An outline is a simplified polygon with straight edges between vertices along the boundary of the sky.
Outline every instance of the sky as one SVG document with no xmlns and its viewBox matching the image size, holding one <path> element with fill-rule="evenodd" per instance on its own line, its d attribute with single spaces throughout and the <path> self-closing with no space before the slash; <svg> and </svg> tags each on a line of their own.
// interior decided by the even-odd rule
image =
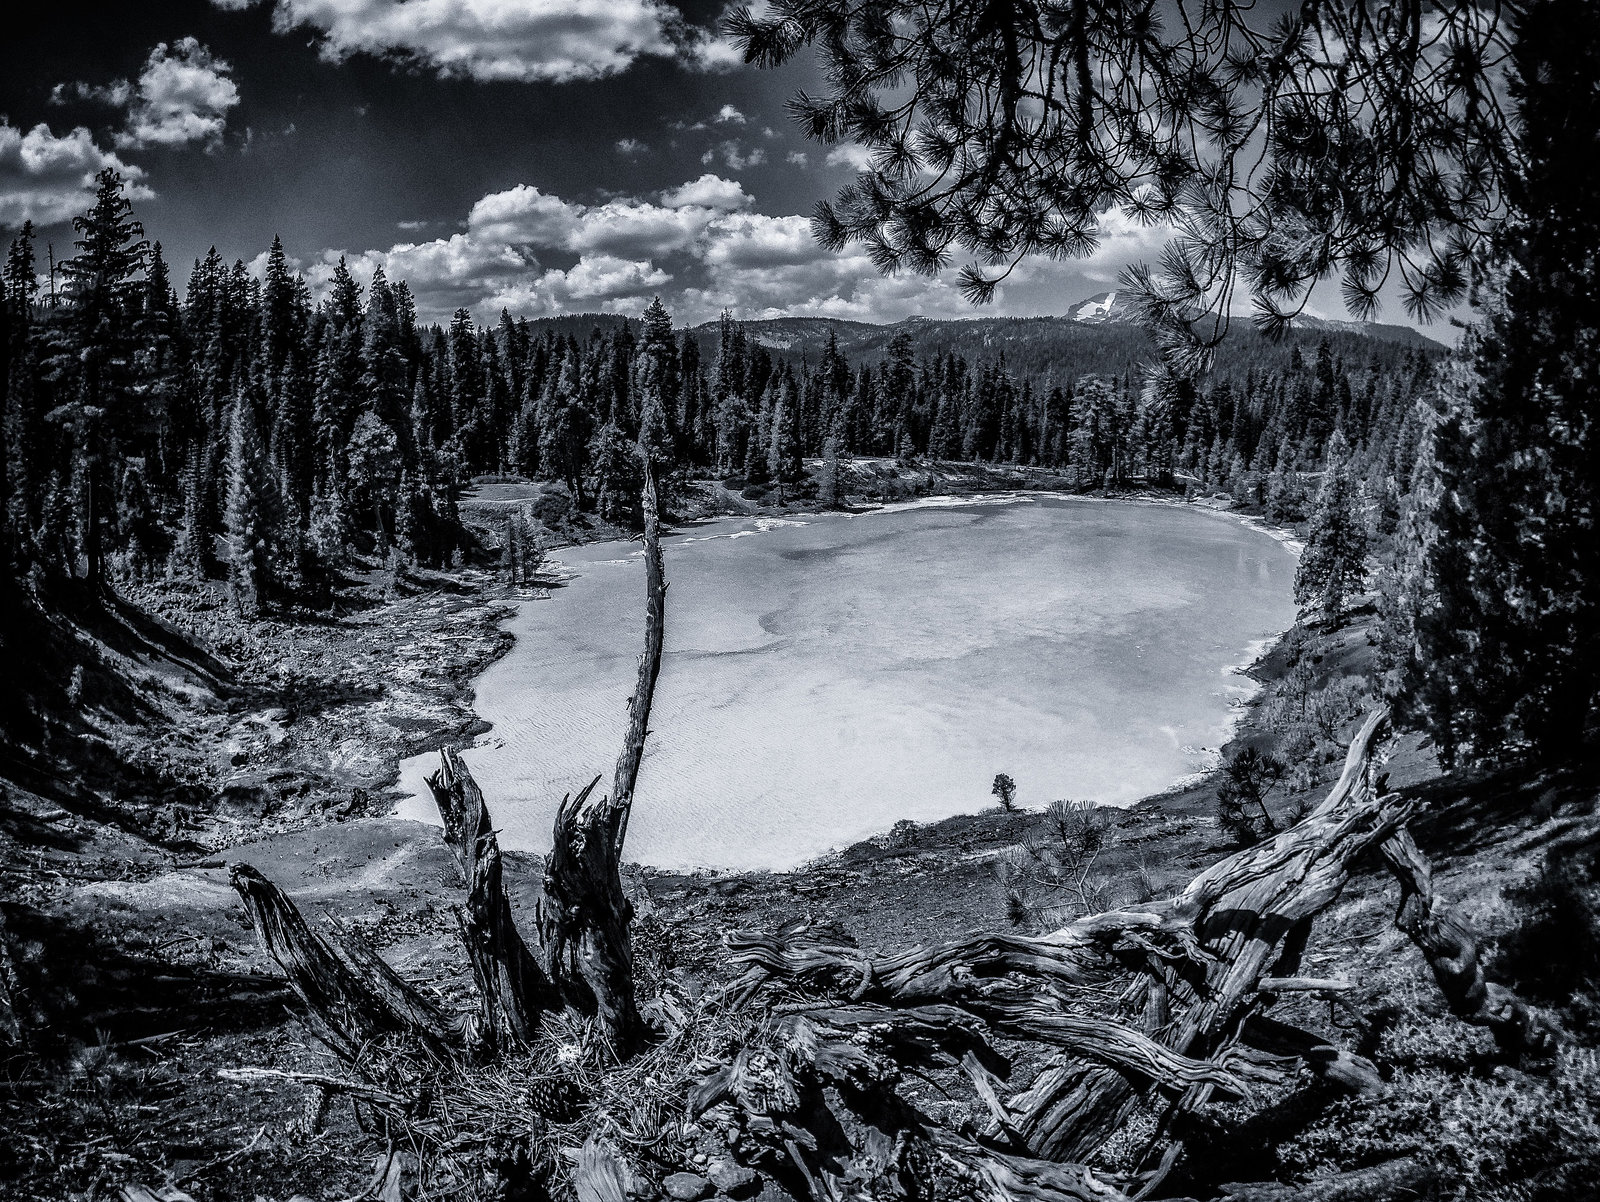
<svg viewBox="0 0 1600 1202">
<path fill-rule="evenodd" d="M 720 30 L 720 0 L 414 0 L 145 0 L 115 5 L 31 5 L 9 15 L 0 62 L 0 232 L 31 220 L 59 257 L 70 252 L 70 217 L 85 208 L 95 171 L 110 165 L 123 173 L 149 237 L 160 241 L 180 288 L 192 261 L 211 248 L 259 268 L 274 235 L 317 290 L 344 256 L 360 281 L 379 268 L 410 285 L 425 321 L 445 321 L 460 307 L 480 321 L 580 312 L 638 312 L 658 294 L 681 326 L 712 319 L 725 308 L 744 320 L 788 314 L 892 322 L 909 316 L 1049 315 L 1115 285 L 1124 266 L 1157 255 L 1166 234 L 1109 213 L 1095 254 L 1069 262 L 1024 261 L 991 304 L 975 309 L 959 296 L 954 269 L 939 277 L 881 276 L 859 249 L 827 252 L 811 237 L 809 213 L 855 176 L 858 150 L 806 141 L 784 111 L 795 91 L 820 85 L 809 60 L 766 71 L 744 66 Z"/>
</svg>

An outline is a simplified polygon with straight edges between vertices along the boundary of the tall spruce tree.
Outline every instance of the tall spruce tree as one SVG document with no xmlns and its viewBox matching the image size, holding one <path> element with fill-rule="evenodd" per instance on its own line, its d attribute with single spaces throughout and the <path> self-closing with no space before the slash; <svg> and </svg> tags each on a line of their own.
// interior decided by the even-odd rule
<svg viewBox="0 0 1600 1202">
<path fill-rule="evenodd" d="M 1359 501 L 1359 494 L 1349 467 L 1349 451 L 1341 434 L 1335 433 L 1329 444 L 1323 481 L 1294 582 L 1294 600 L 1299 606 L 1310 607 L 1337 623 L 1343 616 L 1348 599 L 1363 588 L 1366 576 L 1367 532 Z"/>
<path fill-rule="evenodd" d="M 1401 704 L 1433 733 L 1446 757 L 1569 752 L 1593 725 L 1600 686 L 1600 335 L 1600 37 L 1600 7 L 1583 0 L 1531 0 L 1517 21 L 1512 92 L 1518 103 L 1523 166 L 1512 195 L 1516 216 L 1508 232 L 1504 289 L 1469 348 L 1476 375 L 1452 397 L 1435 431 L 1437 487 L 1422 565 L 1424 587 L 1411 590 L 1415 648 L 1401 674 Z"/>
<path fill-rule="evenodd" d="M 228 591 L 238 612 L 245 618 L 259 614 L 267 583 L 266 538 L 263 489 L 264 455 L 251 402 L 243 389 L 237 393 L 230 414 L 230 426 L 226 464 L 226 495 L 224 521 L 227 544 Z"/>
<path fill-rule="evenodd" d="M 136 323 L 142 301 L 142 273 L 149 247 L 118 172 L 108 167 L 97 175 L 95 199 L 89 211 L 73 219 L 78 253 L 59 265 L 65 282 L 64 303 L 55 311 L 48 365 L 57 405 L 51 414 L 65 433 L 70 449 L 85 578 L 92 592 L 104 587 L 107 535 L 114 517 L 116 456 L 120 440 L 138 434 L 146 418 L 135 396 Z"/>
</svg>

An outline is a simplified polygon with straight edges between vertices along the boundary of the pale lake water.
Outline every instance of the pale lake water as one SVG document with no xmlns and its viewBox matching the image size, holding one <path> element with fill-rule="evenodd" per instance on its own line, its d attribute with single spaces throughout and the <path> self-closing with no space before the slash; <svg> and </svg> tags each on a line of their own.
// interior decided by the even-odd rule
<svg viewBox="0 0 1600 1202">
<path fill-rule="evenodd" d="M 1281 542 L 1226 515 L 1169 505 L 1013 497 L 907 506 L 863 514 L 717 520 L 663 540 L 668 586 L 664 659 L 627 842 L 627 859 L 666 868 L 788 868 L 912 818 L 920 823 L 989 807 L 992 777 L 1003 770 L 1016 780 L 1018 805 L 1039 808 L 1060 797 L 1125 806 L 1210 766 L 1252 684 L 1237 671 L 1292 622 L 1293 555 Z M 516 645 L 478 680 L 476 710 L 494 728 L 465 754 L 507 847 L 547 851 L 558 799 L 602 772 L 609 787 L 643 636 L 643 569 L 637 544 L 607 543 L 556 552 L 565 583 L 544 600 L 526 600 L 508 624 Z M 403 763 L 401 816 L 439 821 L 422 777 L 438 763 L 432 754 Z"/>
</svg>

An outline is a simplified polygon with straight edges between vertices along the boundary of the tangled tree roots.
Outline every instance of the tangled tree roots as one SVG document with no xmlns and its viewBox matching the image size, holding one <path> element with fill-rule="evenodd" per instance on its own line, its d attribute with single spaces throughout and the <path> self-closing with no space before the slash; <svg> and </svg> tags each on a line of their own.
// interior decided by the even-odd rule
<svg viewBox="0 0 1600 1202">
<path fill-rule="evenodd" d="M 1379 709 L 1360 727 L 1334 789 L 1299 825 L 1214 864 L 1172 899 L 1089 916 L 1039 937 L 989 934 L 874 959 L 805 926 L 732 940 L 742 997 L 763 995 L 783 1012 L 758 1048 L 747 1048 L 705 1080 L 692 1102 L 697 1109 L 727 1105 L 759 1140 L 766 1165 L 797 1180 L 818 1201 L 859 1196 L 867 1179 L 907 1197 L 925 1196 L 930 1173 L 981 1196 L 1067 1200 L 1152 1196 L 1182 1151 L 1173 1120 L 1215 1097 L 1246 1097 L 1255 1083 L 1280 1082 L 1302 1066 L 1353 1092 L 1383 1088 L 1371 1063 L 1263 1013 L 1282 993 L 1341 990 L 1344 984 L 1295 977 L 1314 916 L 1336 900 L 1362 856 L 1382 851 L 1404 889 L 1399 925 L 1426 955 L 1456 1014 L 1491 1027 L 1511 1051 L 1538 1050 L 1550 1041 L 1541 1019 L 1506 991 L 1483 981 L 1472 939 L 1432 893 L 1428 868 L 1404 827 L 1415 802 L 1384 791 L 1374 772 L 1388 717 Z M 947 1124 L 911 1104 L 897 1086 L 937 1065 L 961 1068 L 990 1119 L 981 1131 Z M 1083 1165 L 1141 1109 L 1158 1116 L 1137 1168 L 1119 1180 L 1108 1180 Z M 1414 1185 L 1417 1167 L 1409 1162 L 1344 1183 L 1365 1197 L 1386 1197 Z M 1025 1088 L 1009 1092 L 1001 1044 L 1048 1052 L 1047 1064 Z M 1235 1186 L 1238 1198 L 1277 1196 L 1269 1186 Z"/>
</svg>

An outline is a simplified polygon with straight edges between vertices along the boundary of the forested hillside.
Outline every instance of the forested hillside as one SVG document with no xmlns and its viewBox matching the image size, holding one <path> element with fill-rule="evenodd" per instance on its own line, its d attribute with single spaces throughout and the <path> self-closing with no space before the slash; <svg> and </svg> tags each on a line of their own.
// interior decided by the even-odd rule
<svg viewBox="0 0 1600 1202">
<path fill-rule="evenodd" d="M 149 243 L 116 174 L 104 173 L 93 209 L 76 220 L 76 253 L 43 273 L 29 227 L 11 243 L 4 270 L 4 523 L 9 558 L 37 580 L 102 585 L 109 577 L 227 577 L 241 612 L 288 600 L 319 605 L 351 553 L 443 566 L 465 549 L 455 501 L 473 475 L 513 473 L 564 482 L 572 505 L 618 523 L 636 524 L 642 442 L 663 477 L 714 474 L 749 484 L 801 482 L 804 458 L 870 455 L 1033 464 L 1057 470 L 1071 488 L 1124 487 L 1136 481 L 1226 491 L 1284 521 L 1303 516 L 1305 474 L 1320 471 L 1335 433 L 1381 525 L 1392 531 L 1415 459 L 1433 357 L 1423 350 L 1341 332 L 1272 343 L 1250 333 L 1231 339 L 1216 371 L 1196 382 L 1142 372 L 1151 347 L 1136 327 L 1049 319 L 871 326 L 723 320 L 712 329 L 677 331 L 659 301 L 638 321 L 572 318 L 481 327 L 460 310 L 447 328 L 420 324 L 406 283 L 377 276 L 363 289 L 340 263 L 327 296 L 316 301 L 275 240 L 260 279 L 214 252 L 194 264 L 181 298 L 159 243 Z M 806 353 L 825 328 L 820 354 Z"/>
</svg>

